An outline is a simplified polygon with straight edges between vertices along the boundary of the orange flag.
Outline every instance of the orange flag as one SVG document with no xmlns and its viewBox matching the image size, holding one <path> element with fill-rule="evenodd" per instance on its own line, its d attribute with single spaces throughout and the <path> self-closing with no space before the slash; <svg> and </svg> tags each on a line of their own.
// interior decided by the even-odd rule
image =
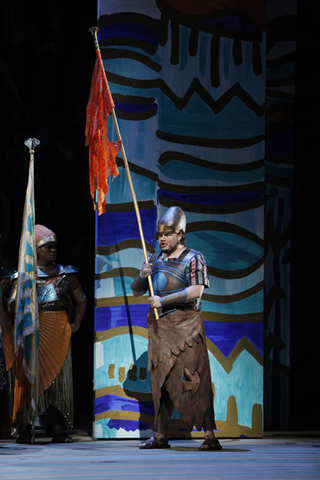
<svg viewBox="0 0 320 480">
<path fill-rule="evenodd" d="M 86 126 L 85 130 L 86 140 L 85 146 L 89 146 L 89 158 L 90 192 L 94 202 L 94 208 L 96 211 L 95 192 L 98 191 L 98 215 L 104 213 L 106 204 L 105 197 L 108 190 L 107 178 L 112 175 L 114 179 L 119 174 L 116 162 L 116 157 L 122 145 L 122 141 L 109 142 L 107 135 L 107 122 L 108 116 L 114 106 L 114 103 L 110 92 L 102 60 L 100 50 L 96 48 L 96 59 L 91 84 L 90 94 L 87 106 L 86 115 Z"/>
</svg>

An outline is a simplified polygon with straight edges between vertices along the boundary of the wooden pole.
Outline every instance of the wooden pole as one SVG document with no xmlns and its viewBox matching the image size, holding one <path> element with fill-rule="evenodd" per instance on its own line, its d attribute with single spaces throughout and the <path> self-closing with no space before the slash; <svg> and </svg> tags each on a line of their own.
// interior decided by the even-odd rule
<svg viewBox="0 0 320 480">
<path fill-rule="evenodd" d="M 119 127 L 115 111 L 115 108 L 111 108 L 111 112 L 114 124 L 118 139 L 122 142 L 121 150 L 129 184 L 132 196 L 137 219 L 138 225 L 141 241 L 144 257 L 145 263 L 148 264 L 148 257 L 142 226 L 141 218 L 137 200 L 131 176 L 130 168 L 129 167 L 126 154 L 123 143 Z M 97 36 L 98 27 L 93 27 L 88 30 L 93 35 L 95 47 L 98 50 L 100 50 Z M 151 276 L 148 276 L 148 281 L 150 296 L 154 296 L 154 291 Z M 159 318 L 158 310 L 154 307 L 154 314 L 157 321 Z"/>
<path fill-rule="evenodd" d="M 37 348 L 36 355 L 36 374 L 35 385 L 31 387 L 31 397 L 33 397 L 33 391 L 36 391 L 34 396 L 35 400 L 34 410 L 32 412 L 31 443 L 34 444 L 35 442 L 35 421 L 38 414 L 38 408 L 39 386 L 39 352 Z M 30 138 L 23 143 L 28 147 L 30 156 L 30 163 L 34 163 L 34 151 L 36 147 L 40 144 L 39 140 L 35 138 Z M 36 260 L 36 255 L 34 251 L 35 273 L 36 276 L 37 269 Z M 36 346 L 36 334 L 34 331 L 33 335 L 34 339 L 34 343 Z M 34 294 L 33 302 L 36 302 L 38 297 Z M 32 190 L 34 193 L 34 184 Z M 34 216 L 35 219 L 35 212 L 33 212 Z"/>
</svg>

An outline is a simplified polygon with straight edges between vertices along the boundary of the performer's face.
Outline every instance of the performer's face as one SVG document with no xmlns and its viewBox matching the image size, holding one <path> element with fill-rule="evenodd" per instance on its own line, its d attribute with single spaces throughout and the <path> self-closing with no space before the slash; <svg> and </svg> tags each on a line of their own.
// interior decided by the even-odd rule
<svg viewBox="0 0 320 480">
<path fill-rule="evenodd" d="M 55 242 L 50 242 L 38 248 L 37 251 L 38 257 L 37 262 L 39 266 L 44 266 L 52 264 L 56 260 L 57 252 L 57 243 Z"/>
<path fill-rule="evenodd" d="M 159 234 L 158 240 L 161 251 L 167 256 L 168 256 L 175 252 L 179 247 L 180 246 L 181 234 L 167 234 L 161 233 L 163 234 Z"/>
</svg>

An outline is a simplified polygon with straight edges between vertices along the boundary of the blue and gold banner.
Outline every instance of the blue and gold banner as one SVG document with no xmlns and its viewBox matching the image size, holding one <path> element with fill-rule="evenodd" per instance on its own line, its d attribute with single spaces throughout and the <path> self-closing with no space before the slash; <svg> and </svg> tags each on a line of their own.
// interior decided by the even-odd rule
<svg viewBox="0 0 320 480">
<path fill-rule="evenodd" d="M 32 402 L 32 406 L 35 412 L 37 395 L 36 387 L 37 373 L 37 353 L 39 346 L 39 325 L 38 302 L 35 279 L 36 279 L 37 263 L 36 264 L 35 222 L 34 189 L 34 160 L 32 155 L 29 166 L 29 176 L 24 208 L 22 230 L 20 242 L 18 276 L 18 284 L 16 304 L 15 322 L 16 330 L 16 348 L 23 347 L 24 351 L 23 366 L 24 372 L 33 389 Z"/>
</svg>

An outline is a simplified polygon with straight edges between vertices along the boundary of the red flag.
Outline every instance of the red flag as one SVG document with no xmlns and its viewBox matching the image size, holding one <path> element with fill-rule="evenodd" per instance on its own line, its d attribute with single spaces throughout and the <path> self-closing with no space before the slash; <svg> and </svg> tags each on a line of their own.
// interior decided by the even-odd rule
<svg viewBox="0 0 320 480">
<path fill-rule="evenodd" d="M 114 106 L 104 69 L 100 50 L 96 48 L 96 59 L 91 84 L 90 94 L 87 106 L 86 128 L 85 129 L 86 141 L 85 146 L 89 146 L 89 158 L 90 192 L 94 202 L 94 208 L 96 211 L 95 196 L 95 191 L 98 191 L 98 215 L 104 213 L 106 204 L 105 197 L 108 190 L 107 178 L 112 175 L 115 177 L 119 174 L 116 162 L 116 156 L 121 148 L 122 142 L 118 141 L 110 142 L 107 136 L 107 122 L 108 116 Z"/>
</svg>

